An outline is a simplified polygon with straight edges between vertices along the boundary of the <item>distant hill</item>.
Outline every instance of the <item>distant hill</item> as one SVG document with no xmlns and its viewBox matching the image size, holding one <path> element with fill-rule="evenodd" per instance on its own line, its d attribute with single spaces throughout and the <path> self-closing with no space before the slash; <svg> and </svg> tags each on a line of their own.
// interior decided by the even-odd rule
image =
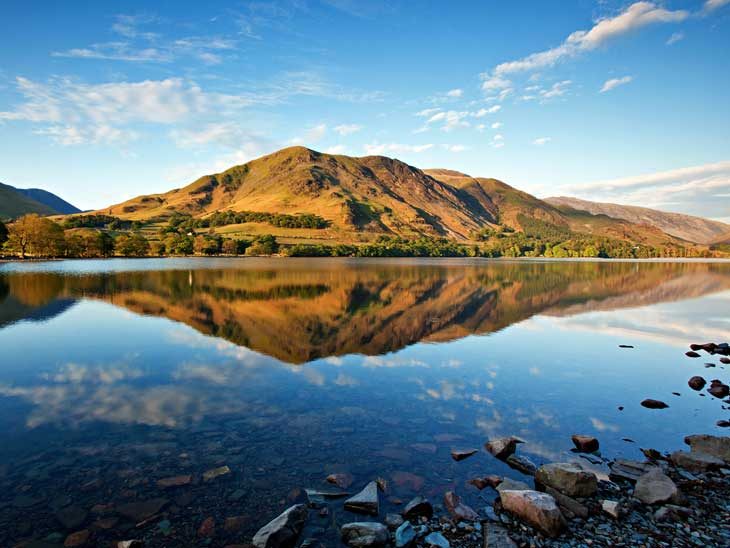
<svg viewBox="0 0 730 548">
<path fill-rule="evenodd" d="M 714 243 L 730 236 L 730 225 L 718 221 L 682 214 L 662 211 L 641 207 L 595 202 L 568 197 L 551 197 L 544 200 L 562 210 L 567 207 L 573 210 L 583 211 L 595 215 L 604 215 L 616 219 L 620 219 L 641 225 L 648 225 L 678 238 L 691 242 L 705 244 Z"/>
<path fill-rule="evenodd" d="M 333 241 L 355 241 L 359 238 L 382 234 L 405 236 L 440 236 L 462 241 L 471 240 L 480 230 L 502 226 L 520 231 L 533 219 L 565 231 L 572 231 L 648 245 L 681 245 L 685 242 L 653 226 L 546 202 L 496 179 L 475 177 L 447 169 L 421 170 L 398 160 L 380 156 L 354 157 L 325 154 L 302 147 L 290 147 L 219 173 L 204 176 L 184 187 L 160 194 L 141 196 L 96 212 L 131 220 L 163 220 L 177 213 L 203 218 L 224 211 L 319 215 L 329 223 L 326 239 Z"/>
<path fill-rule="evenodd" d="M 78 213 L 82 211 L 52 193 L 39 189 L 18 189 L 0 182 L 0 219 L 15 218 L 28 213 L 35 213 L 43 215 L 71 214 Z"/>
</svg>

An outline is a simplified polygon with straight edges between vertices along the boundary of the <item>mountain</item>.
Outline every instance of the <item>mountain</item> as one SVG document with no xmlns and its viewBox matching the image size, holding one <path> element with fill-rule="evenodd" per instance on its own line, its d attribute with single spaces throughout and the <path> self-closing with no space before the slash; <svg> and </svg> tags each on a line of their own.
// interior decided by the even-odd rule
<svg viewBox="0 0 730 548">
<path fill-rule="evenodd" d="M 717 242 L 730 233 L 730 225 L 717 221 L 683 214 L 660 211 L 643 207 L 594 202 L 568 197 L 551 197 L 544 200 L 564 212 L 566 207 L 574 210 L 587 212 L 594 215 L 604 215 L 616 219 L 621 219 L 638 225 L 648 225 L 678 238 L 695 243 L 706 244 Z"/>
<path fill-rule="evenodd" d="M 320 153 L 303 147 L 290 147 L 217 174 L 203 176 L 187 186 L 164 193 L 138 197 L 97 212 L 131 220 L 148 221 L 163 220 L 178 212 L 201 218 L 223 211 L 318 215 L 328 221 L 330 227 L 312 236 L 312 231 L 295 234 L 297 238 L 337 241 L 361 241 L 378 234 L 412 236 L 439 236 L 464 241 L 472 239 L 476 232 L 501 225 L 522 231 L 536 219 L 545 226 L 650 245 L 686 243 L 655 228 L 603 215 L 593 215 L 581 210 L 556 206 L 495 179 L 474 177 L 455 171 L 443 169 L 420 170 L 398 160 L 380 156 L 352 157 Z"/>
<path fill-rule="evenodd" d="M 18 189 L 9 185 L 0 183 L 0 219 L 15 218 L 28 213 L 36 213 L 42 215 L 50 215 L 80 213 L 80 210 L 52 193 L 39 189 Z"/>
</svg>

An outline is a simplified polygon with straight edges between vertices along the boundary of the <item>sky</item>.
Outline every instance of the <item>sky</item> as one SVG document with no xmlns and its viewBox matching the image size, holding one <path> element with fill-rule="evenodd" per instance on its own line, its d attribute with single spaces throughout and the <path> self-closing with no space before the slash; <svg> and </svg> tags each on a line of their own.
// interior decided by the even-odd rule
<svg viewBox="0 0 730 548">
<path fill-rule="evenodd" d="M 560 195 L 650 207 L 730 221 L 730 0 L 681 0 L 625 2 L 606 0 L 527 1 L 523 2 L 368 0 L 209 1 L 23 2 L 4 2 L 0 26 L 0 181 L 19 187 L 44 187 L 84 209 L 102 208 L 141 194 L 163 192 L 287 146 L 300 144 L 320 151 L 357 156 L 378 154 L 395 157 L 421 168 L 448 167 L 476 176 L 494 177 L 541 197 Z"/>
</svg>

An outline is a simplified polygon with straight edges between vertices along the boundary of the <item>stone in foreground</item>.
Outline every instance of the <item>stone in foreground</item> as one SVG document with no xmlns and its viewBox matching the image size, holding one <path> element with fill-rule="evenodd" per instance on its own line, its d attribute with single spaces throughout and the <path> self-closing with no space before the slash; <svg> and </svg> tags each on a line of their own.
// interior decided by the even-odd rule
<svg viewBox="0 0 730 548">
<path fill-rule="evenodd" d="M 444 496 L 444 504 L 450 515 L 460 521 L 477 521 L 479 518 L 478 514 L 470 507 L 462 502 L 459 496 L 451 491 L 447 491 Z"/>
<path fill-rule="evenodd" d="M 670 478 L 658 468 L 643 475 L 637 480 L 634 492 L 634 497 L 646 504 L 655 504 L 668 502 L 677 498 L 679 493 L 678 488 Z"/>
<path fill-rule="evenodd" d="M 517 548 L 517 544 L 510 538 L 507 530 L 503 527 L 494 523 L 486 523 L 483 525 L 484 543 L 484 548 Z"/>
<path fill-rule="evenodd" d="M 450 548 L 450 543 L 441 533 L 437 532 L 433 532 L 428 535 L 424 540 L 425 545 L 430 548 Z"/>
<path fill-rule="evenodd" d="M 592 453 L 599 450 L 599 441 L 595 437 L 584 435 L 576 435 L 578 434 L 572 436 L 572 441 L 579 452 Z"/>
<path fill-rule="evenodd" d="M 367 514 L 378 515 L 379 511 L 379 500 L 377 483 L 372 481 L 359 493 L 348 499 L 344 503 L 345 509 L 355 512 L 363 513 Z"/>
<path fill-rule="evenodd" d="M 500 494 L 501 501 L 503 508 L 539 530 L 549 537 L 557 537 L 565 526 L 565 520 L 554 498 L 546 493 L 530 490 L 503 490 Z"/>
<path fill-rule="evenodd" d="M 425 498 L 421 496 L 417 496 L 407 504 L 403 512 L 403 516 L 407 519 L 415 519 L 419 517 L 424 517 L 430 520 L 433 515 L 433 508 L 431 503 Z"/>
<path fill-rule="evenodd" d="M 562 493 L 571 497 L 589 497 L 596 493 L 597 489 L 597 481 L 596 476 L 592 473 L 579 468 L 576 464 L 570 463 L 552 463 L 541 466 L 536 472 L 535 479 L 537 483 L 551 487 Z"/>
<path fill-rule="evenodd" d="M 603 500 L 601 504 L 602 511 L 613 518 L 617 520 L 621 517 L 621 510 L 619 502 L 615 501 L 607 500 Z"/>
<path fill-rule="evenodd" d="M 343 525 L 341 529 L 341 538 L 347 545 L 356 548 L 365 548 L 386 545 L 390 538 L 387 527 L 383 524 L 372 522 L 354 522 Z"/>
<path fill-rule="evenodd" d="M 414 541 L 416 537 L 416 533 L 413 527 L 409 521 L 404 521 L 398 528 L 395 533 L 395 544 L 396 548 L 404 548 L 410 545 Z"/>
<path fill-rule="evenodd" d="M 670 455 L 670 461 L 676 466 L 692 472 L 704 472 L 722 467 L 725 461 L 717 457 L 703 453 L 697 452 L 676 451 Z"/>
<path fill-rule="evenodd" d="M 648 472 L 657 468 L 657 466 L 652 464 L 636 461 L 624 459 L 617 459 L 609 465 L 611 477 L 636 482 L 640 477 Z"/>
<path fill-rule="evenodd" d="M 523 441 L 513 436 L 495 439 L 488 441 L 485 445 L 486 450 L 495 457 L 501 460 L 505 460 L 516 451 L 517 443 L 523 443 Z"/>
<path fill-rule="evenodd" d="M 508 478 L 504 478 L 504 480 L 498 484 L 496 488 L 495 488 L 498 493 L 500 493 L 504 490 L 514 490 L 518 491 L 523 490 L 531 490 L 532 488 L 527 484 L 521 481 L 515 480 Z"/>
<path fill-rule="evenodd" d="M 700 435 L 686 436 L 684 441 L 691 447 L 691 451 L 710 455 L 721 459 L 730 464 L 730 437 L 724 436 Z"/>
<path fill-rule="evenodd" d="M 514 455 L 510 455 L 505 461 L 510 467 L 524 474 L 534 476 L 537 470 L 537 466 L 528 458 L 523 456 Z"/>
<path fill-rule="evenodd" d="M 295 544 L 303 528 L 307 518 L 308 513 L 306 505 L 302 504 L 298 504 L 289 508 L 258 531 L 254 537 L 252 543 L 257 548 L 290 548 Z"/>
</svg>

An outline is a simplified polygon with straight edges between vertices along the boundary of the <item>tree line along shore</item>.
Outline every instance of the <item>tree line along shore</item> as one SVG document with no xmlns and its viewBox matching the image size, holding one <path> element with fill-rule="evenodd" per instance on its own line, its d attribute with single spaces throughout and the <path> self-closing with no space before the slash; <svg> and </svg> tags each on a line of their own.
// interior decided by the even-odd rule
<svg viewBox="0 0 730 548">
<path fill-rule="evenodd" d="M 522 232 L 506 226 L 484 229 L 470 236 L 470 240 L 465 242 L 439 237 L 417 235 L 411 238 L 391 235 L 381 235 L 369 242 L 297 243 L 281 242 L 275 234 L 264 233 L 243 237 L 234 237 L 218 232 L 221 227 L 244 223 L 254 223 L 288 229 L 305 229 L 315 232 L 328 228 L 328 221 L 313 214 L 294 215 L 253 212 L 220 212 L 203 219 L 177 213 L 163 220 L 131 221 L 107 215 L 79 215 L 57 220 L 30 213 L 7 223 L 0 222 L 0 257 L 22 259 L 200 256 L 255 256 L 278 255 L 294 257 L 494 257 L 599 258 L 708 258 L 730 256 L 730 250 L 717 246 L 681 246 L 673 243 L 650 245 L 578 233 L 535 219 Z"/>
</svg>

